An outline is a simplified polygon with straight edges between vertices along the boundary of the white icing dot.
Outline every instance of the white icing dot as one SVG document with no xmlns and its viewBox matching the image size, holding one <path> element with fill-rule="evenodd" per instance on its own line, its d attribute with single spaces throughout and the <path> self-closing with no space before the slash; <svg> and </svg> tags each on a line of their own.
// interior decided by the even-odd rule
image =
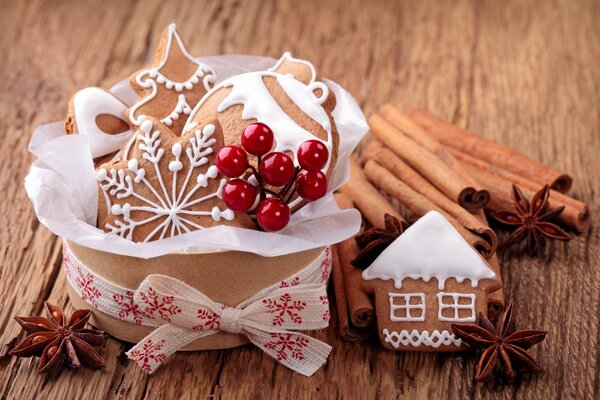
<svg viewBox="0 0 600 400">
<path fill-rule="evenodd" d="M 166 79 L 162 75 L 158 75 L 156 79 L 158 83 L 163 84 L 165 83 Z"/>
<path fill-rule="evenodd" d="M 143 121 L 140 127 L 144 132 L 148 133 L 152 130 L 153 126 L 153 124 L 151 120 L 146 119 L 146 120 Z"/>
<path fill-rule="evenodd" d="M 156 78 L 158 74 L 156 69 L 155 71 L 154 69 L 149 71 L 149 76 L 152 78 Z"/>
<path fill-rule="evenodd" d="M 175 160 L 177 161 L 171 161 L 169 164 L 169 170 L 172 172 L 176 172 L 182 169 L 183 168 L 183 164 L 179 161 Z"/>
<path fill-rule="evenodd" d="M 185 83 L 185 87 L 187 90 L 191 90 L 193 87 L 193 86 L 192 82 L 187 82 Z"/>
<path fill-rule="evenodd" d="M 178 83 L 174 85 L 176 86 L 175 87 L 176 91 L 180 92 L 181 91 L 183 90 L 183 84 L 179 83 Z"/>
<path fill-rule="evenodd" d="M 182 150 L 182 145 L 179 143 L 174 143 L 172 147 L 172 154 L 178 158 L 181 154 Z"/>
<path fill-rule="evenodd" d="M 228 209 L 222 212 L 221 211 L 221 216 L 226 220 L 230 221 L 233 220 L 234 216 L 234 214 L 232 210 Z"/>
<path fill-rule="evenodd" d="M 200 174 L 197 178 L 197 182 L 199 186 L 203 187 L 207 187 L 208 183 L 208 179 L 206 175 L 202 174 Z"/>
<path fill-rule="evenodd" d="M 107 173 L 106 169 L 99 169 L 96 174 L 96 178 L 98 181 L 102 181 L 106 179 L 107 175 Z"/>
<path fill-rule="evenodd" d="M 218 207 L 215 206 L 211 211 L 211 215 L 214 221 L 219 221 L 221 217 L 221 212 Z"/>
<path fill-rule="evenodd" d="M 168 89 L 172 89 L 174 85 L 173 84 L 171 81 L 166 81 L 165 83 L 165 87 Z"/>
<path fill-rule="evenodd" d="M 215 127 L 213 124 L 206 124 L 203 129 L 203 133 L 206 135 L 212 135 L 214 132 L 216 128 Z"/>
<path fill-rule="evenodd" d="M 111 213 L 114 215 L 120 215 L 122 210 L 120 205 L 118 204 L 113 204 L 111 207 Z"/>
<path fill-rule="evenodd" d="M 128 161 L 128 169 L 133 172 L 137 172 L 138 170 L 138 160 L 135 158 L 133 158 Z"/>
<path fill-rule="evenodd" d="M 207 175 L 211 178 L 216 178 L 218 174 L 218 170 L 216 166 L 210 166 L 207 171 Z"/>
</svg>

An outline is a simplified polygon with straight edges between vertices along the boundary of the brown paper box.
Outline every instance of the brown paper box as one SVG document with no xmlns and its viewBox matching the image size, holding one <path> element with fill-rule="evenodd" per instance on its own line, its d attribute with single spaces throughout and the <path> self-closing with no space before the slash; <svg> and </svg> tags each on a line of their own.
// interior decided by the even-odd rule
<svg viewBox="0 0 600 400">
<path fill-rule="evenodd" d="M 233 307 L 265 288 L 285 280 L 306 267 L 322 253 L 323 248 L 314 249 L 276 257 L 264 257 L 252 253 L 233 251 L 226 251 L 210 253 L 176 253 L 148 259 L 118 255 L 88 248 L 67 241 L 69 247 L 74 255 L 93 272 L 116 284 L 135 290 L 148 275 L 155 274 L 167 275 L 182 281 L 198 290 L 216 302 Z M 96 309 L 81 298 L 68 283 L 68 296 L 76 309 L 91 309 L 93 313 L 90 321 L 93 325 L 118 339 L 136 344 L 156 327 L 136 325 L 110 316 Z M 194 341 L 182 350 L 202 350 L 230 348 L 240 346 L 249 342 L 245 336 L 223 332 L 219 332 L 213 335 Z"/>
</svg>

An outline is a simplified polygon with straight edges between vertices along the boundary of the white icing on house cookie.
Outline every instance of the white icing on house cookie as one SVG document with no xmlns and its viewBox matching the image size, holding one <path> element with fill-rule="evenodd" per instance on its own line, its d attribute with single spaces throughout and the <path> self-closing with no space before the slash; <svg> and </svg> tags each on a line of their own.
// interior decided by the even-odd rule
<svg viewBox="0 0 600 400">
<path fill-rule="evenodd" d="M 471 280 L 471 287 L 476 287 L 481 279 L 495 279 L 495 274 L 482 259 L 447 220 L 439 212 L 431 211 L 421 218 L 389 246 L 382 253 L 362 274 L 363 279 L 368 280 L 378 279 L 385 280 L 393 280 L 396 288 L 402 288 L 402 281 L 406 278 L 415 279 L 421 279 L 427 282 L 433 278 L 437 279 L 439 290 L 443 289 L 445 281 L 449 278 L 455 278 L 460 284 L 465 280 Z"/>
</svg>

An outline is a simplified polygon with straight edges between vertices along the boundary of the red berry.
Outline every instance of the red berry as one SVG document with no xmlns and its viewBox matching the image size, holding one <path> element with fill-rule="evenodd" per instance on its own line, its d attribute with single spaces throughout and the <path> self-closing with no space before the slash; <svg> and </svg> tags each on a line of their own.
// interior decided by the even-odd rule
<svg viewBox="0 0 600 400">
<path fill-rule="evenodd" d="M 217 153 L 216 162 L 217 169 L 224 175 L 231 178 L 239 177 L 241 175 L 248 169 L 248 160 L 247 153 L 241 147 L 232 145 L 224 147 Z"/>
<path fill-rule="evenodd" d="M 308 171 L 318 171 L 324 169 L 329 157 L 329 152 L 325 144 L 318 140 L 308 140 L 299 147 L 297 153 L 299 163 L 302 168 Z"/>
<path fill-rule="evenodd" d="M 251 154 L 258 156 L 261 156 L 269 152 L 273 144 L 274 136 L 272 130 L 265 124 L 258 122 L 248 125 L 243 132 L 241 138 L 241 143 L 245 150 Z"/>
<path fill-rule="evenodd" d="M 260 167 L 260 174 L 266 183 L 275 186 L 282 186 L 288 184 L 293 180 L 295 173 L 295 167 L 292 159 L 287 154 L 280 152 L 273 152 L 266 155 L 262 161 Z"/>
<path fill-rule="evenodd" d="M 328 184 L 326 175 L 320 171 L 306 171 L 304 170 L 299 173 L 295 183 L 298 194 L 305 200 L 314 201 L 323 197 L 326 193 Z"/>
<path fill-rule="evenodd" d="M 290 217 L 290 210 L 287 204 L 277 198 L 270 198 L 259 202 L 258 209 L 256 214 L 258 223 L 264 230 L 272 232 L 281 230 L 289 223 Z"/>
<path fill-rule="evenodd" d="M 245 181 L 241 179 L 233 179 L 224 186 L 222 192 L 222 200 L 228 208 L 235 212 L 241 212 L 248 211 L 254 203 L 256 198 L 256 188 Z"/>
</svg>

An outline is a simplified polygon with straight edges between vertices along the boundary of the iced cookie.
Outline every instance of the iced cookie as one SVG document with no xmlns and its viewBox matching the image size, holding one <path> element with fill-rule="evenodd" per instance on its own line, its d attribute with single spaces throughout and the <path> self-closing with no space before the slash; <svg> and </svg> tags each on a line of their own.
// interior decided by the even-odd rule
<svg viewBox="0 0 600 400">
<path fill-rule="evenodd" d="M 78 133 L 88 136 L 92 157 L 96 159 L 115 153 L 123 147 L 132 135 L 133 131 L 126 120 L 127 106 L 112 94 L 100 88 L 90 87 L 79 91 L 70 99 L 68 116 L 65 122 L 65 133 L 70 134 Z"/>
<path fill-rule="evenodd" d="M 296 156 L 299 146 L 310 139 L 318 139 L 327 147 L 329 158 L 322 170 L 326 175 L 330 175 L 337 159 L 339 136 L 331 114 L 335 104 L 335 96 L 326 84 L 318 80 L 314 67 L 307 61 L 294 59 L 287 53 L 274 66 L 271 70 L 246 73 L 234 76 L 219 83 L 199 102 L 191 113 L 184 131 L 189 131 L 197 125 L 214 118 L 218 119 L 223 129 L 225 145 L 240 145 L 242 132 L 246 126 L 256 121 L 268 125 L 272 130 L 275 138 L 272 151 L 286 152 L 295 158 L 296 166 L 298 162 Z"/>
<path fill-rule="evenodd" d="M 145 116 L 154 117 L 170 128 L 175 134 L 180 135 L 188 117 L 193 108 L 212 86 L 215 80 L 215 74 L 213 70 L 190 55 L 177 32 L 175 24 L 171 24 L 163 33 L 160 43 L 155 55 L 155 60 L 153 65 L 135 73 L 130 79 L 130 85 L 141 97 L 129 110 L 129 119 L 133 125 L 139 125 Z"/>
<path fill-rule="evenodd" d="M 214 162 L 215 152 L 223 146 L 223 134 L 218 121 L 212 120 L 200 125 L 180 137 L 171 132 L 167 126 L 152 117 L 143 121 L 128 145 L 127 158 L 104 164 L 97 170 L 97 177 L 102 193 L 99 207 L 98 226 L 108 232 L 138 242 L 146 242 L 171 237 L 206 227 L 221 225 L 254 227 L 246 213 L 234 213 L 223 204 L 220 193 L 226 181 L 219 173 Z"/>
<path fill-rule="evenodd" d="M 488 294 L 500 288 L 501 284 L 492 269 L 441 214 L 432 210 L 416 222 L 389 245 L 362 274 L 364 287 L 367 292 L 374 295 L 378 333 L 383 346 L 392 350 L 425 351 L 456 351 L 465 349 L 462 341 L 452 333 L 451 324 L 458 323 L 475 322 L 480 313 L 487 314 Z"/>
</svg>

